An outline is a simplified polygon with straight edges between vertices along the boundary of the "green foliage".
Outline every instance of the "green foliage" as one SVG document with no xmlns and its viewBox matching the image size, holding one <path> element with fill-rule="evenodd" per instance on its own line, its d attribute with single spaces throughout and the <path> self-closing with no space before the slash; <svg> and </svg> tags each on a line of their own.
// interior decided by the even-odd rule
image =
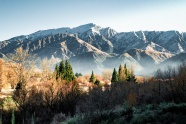
<svg viewBox="0 0 186 124">
<path fill-rule="evenodd" d="M 62 124 L 82 124 L 84 123 L 80 121 L 82 121 L 81 116 L 76 115 L 74 116 L 72 117 L 74 118 L 69 118 L 63 122 L 59 123 Z"/>
<path fill-rule="evenodd" d="M 62 80 L 67 80 L 65 81 L 70 82 L 74 80 L 75 78 L 75 74 L 74 76 L 73 70 L 71 65 L 68 61 L 68 60 L 65 61 L 65 65 L 63 61 L 60 62 L 59 66 L 59 68 L 57 64 L 55 68 L 56 80 L 60 78 Z"/>
<path fill-rule="evenodd" d="M 83 76 L 81 73 L 75 73 L 75 76 L 78 77 Z"/>
<path fill-rule="evenodd" d="M 65 70 L 63 79 L 64 79 L 68 82 L 69 82 L 75 79 L 75 76 L 73 72 L 72 67 L 68 61 L 67 59 L 65 62 Z M 63 74 L 62 73 L 62 75 L 63 75 Z"/>
<path fill-rule="evenodd" d="M 185 116 L 186 112 L 186 104 L 184 103 L 180 104 L 170 103 L 162 103 L 159 105 L 152 105 L 152 104 L 144 106 L 145 107 L 138 108 L 138 111 L 136 112 L 134 118 L 130 121 L 135 124 L 142 123 L 149 123 L 153 122 L 162 123 L 178 123 L 180 124 L 185 123 L 186 119 L 184 116 Z"/>
<path fill-rule="evenodd" d="M 127 76 L 129 72 L 128 71 L 126 64 L 124 64 L 124 72 L 126 76 Z"/>
<path fill-rule="evenodd" d="M 125 76 L 126 78 L 124 68 L 121 64 L 119 67 L 118 74 L 118 78 L 119 82 L 125 81 Z"/>
<path fill-rule="evenodd" d="M 128 82 L 133 81 L 131 82 L 136 82 L 136 78 L 134 74 L 132 67 L 129 72 L 129 70 L 126 65 L 125 63 L 124 67 L 121 65 L 119 66 L 118 75 L 117 77 L 116 72 L 113 72 L 112 78 L 111 82 L 123 82 L 127 81 Z"/>
<path fill-rule="evenodd" d="M 114 68 L 111 81 L 112 83 L 116 83 L 120 80 L 118 80 L 118 75 L 116 69 Z"/>
<path fill-rule="evenodd" d="M 95 78 L 93 70 L 90 78 L 89 81 L 89 82 L 94 83 L 95 83 L 96 79 Z"/>
<path fill-rule="evenodd" d="M 15 124 L 15 118 L 14 111 L 12 111 L 11 124 Z"/>
<path fill-rule="evenodd" d="M 95 82 L 94 83 L 94 84 L 99 85 L 100 85 L 100 82 L 97 78 Z"/>
<path fill-rule="evenodd" d="M 136 79 L 135 75 L 131 75 L 131 81 L 136 82 L 137 79 Z"/>
<path fill-rule="evenodd" d="M 126 76 L 126 81 L 130 82 L 128 81 L 136 82 L 136 77 L 135 77 L 133 68 L 131 66 L 131 70 L 129 71 L 126 67 L 126 72 L 125 70 Z"/>
<path fill-rule="evenodd" d="M 152 105 L 152 104 L 141 107 L 134 108 L 128 107 L 126 107 L 119 111 L 111 111 L 103 112 L 99 111 L 94 113 L 91 115 L 85 115 L 87 116 L 82 115 L 78 115 L 72 118 L 67 119 L 63 124 L 68 124 L 66 123 L 75 124 L 85 124 L 90 123 L 109 124 L 123 124 L 127 123 L 136 124 L 157 123 L 167 123 L 167 124 L 171 123 L 175 123 L 184 124 L 186 120 L 185 116 L 186 112 L 186 103 L 179 104 L 171 103 L 165 103 L 162 105 L 163 104 L 157 105 Z"/>
<path fill-rule="evenodd" d="M 16 106 L 14 100 L 13 101 L 12 97 L 7 97 L 3 99 L 1 103 L 1 107 L 2 106 L 4 110 L 10 110 L 15 109 Z"/>
<path fill-rule="evenodd" d="M 63 60 L 62 60 L 59 65 L 59 75 L 61 79 L 63 79 L 65 74 L 65 66 Z"/>
<path fill-rule="evenodd" d="M 56 80 L 60 77 L 59 68 L 57 64 L 56 65 L 55 70 L 56 76 Z"/>
</svg>

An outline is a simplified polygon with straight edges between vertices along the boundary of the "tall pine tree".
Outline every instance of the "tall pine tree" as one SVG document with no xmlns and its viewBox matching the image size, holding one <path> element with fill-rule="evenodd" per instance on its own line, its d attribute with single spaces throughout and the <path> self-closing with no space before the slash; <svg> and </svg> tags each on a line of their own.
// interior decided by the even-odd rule
<svg viewBox="0 0 186 124">
<path fill-rule="evenodd" d="M 118 75 L 116 69 L 114 68 L 112 75 L 111 83 L 117 83 L 118 81 Z"/>
<path fill-rule="evenodd" d="M 121 82 L 125 81 L 125 75 L 124 68 L 121 64 L 119 67 L 118 74 L 118 78 L 119 82 Z"/>
<path fill-rule="evenodd" d="M 95 83 L 96 80 L 94 74 L 92 70 L 91 78 L 90 76 L 89 82 L 94 83 Z"/>
<path fill-rule="evenodd" d="M 57 64 L 56 63 L 55 70 L 56 80 L 60 77 L 59 68 Z"/>
<path fill-rule="evenodd" d="M 128 82 L 131 81 L 136 82 L 136 78 L 134 74 L 133 66 L 131 64 L 131 68 L 129 70 L 127 67 L 125 63 L 124 68 L 125 78 L 126 76 L 125 80 Z"/>
<path fill-rule="evenodd" d="M 68 61 L 67 59 L 65 62 L 65 66 L 64 79 L 68 82 L 69 82 L 75 79 L 75 76 L 73 72 L 72 67 Z"/>
<path fill-rule="evenodd" d="M 126 78 L 128 75 L 128 70 L 126 64 L 124 64 L 124 71 Z"/>
<path fill-rule="evenodd" d="M 62 80 L 63 78 L 64 80 L 65 68 L 64 61 L 62 60 L 59 65 L 59 74 Z"/>
<path fill-rule="evenodd" d="M 125 79 L 126 81 L 130 81 L 131 77 L 130 72 L 127 67 L 125 63 L 124 66 Z"/>
</svg>

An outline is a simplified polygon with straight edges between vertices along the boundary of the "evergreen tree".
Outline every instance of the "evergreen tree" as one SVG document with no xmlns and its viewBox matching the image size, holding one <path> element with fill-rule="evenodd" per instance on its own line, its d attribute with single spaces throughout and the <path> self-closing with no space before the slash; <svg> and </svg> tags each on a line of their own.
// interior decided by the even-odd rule
<svg viewBox="0 0 186 124">
<path fill-rule="evenodd" d="M 125 63 L 124 66 L 124 72 L 127 79 L 128 74 L 128 70 Z"/>
<path fill-rule="evenodd" d="M 131 81 L 131 77 L 129 73 L 126 78 L 127 83 L 128 82 Z"/>
<path fill-rule="evenodd" d="M 97 78 L 96 81 L 94 83 L 95 85 L 99 85 L 100 83 L 100 82 Z"/>
<path fill-rule="evenodd" d="M 57 64 L 56 64 L 55 68 L 56 80 L 58 79 L 60 75 L 59 72 L 59 68 Z"/>
<path fill-rule="evenodd" d="M 65 68 L 64 61 L 62 60 L 59 65 L 59 76 L 62 78 L 60 79 L 64 79 L 65 72 Z"/>
<path fill-rule="evenodd" d="M 134 74 L 134 70 L 132 65 L 131 67 L 130 76 L 130 81 L 136 82 L 136 78 Z"/>
<path fill-rule="evenodd" d="M 75 79 L 75 76 L 73 72 L 72 67 L 68 61 L 67 59 L 65 62 L 65 66 L 64 79 L 69 82 Z"/>
<path fill-rule="evenodd" d="M 130 71 L 128 69 L 126 65 L 127 64 L 124 64 L 124 68 L 125 78 L 126 81 L 130 81 L 131 79 Z"/>
<path fill-rule="evenodd" d="M 137 79 L 136 79 L 135 75 L 131 75 L 130 81 L 135 82 L 136 82 Z"/>
<path fill-rule="evenodd" d="M 122 82 L 127 81 L 127 82 L 131 81 L 136 82 L 136 78 L 134 74 L 133 66 L 132 65 L 130 69 L 127 68 L 126 64 L 124 64 L 124 68 L 122 65 L 120 65 L 118 71 L 118 75 L 117 73 L 115 69 L 115 67 L 112 75 L 111 83 L 112 81 L 112 83 L 115 82 L 119 82 L 117 81 Z"/>
<path fill-rule="evenodd" d="M 76 73 L 75 76 L 78 77 L 82 76 L 82 74 L 80 73 Z"/>
<path fill-rule="evenodd" d="M 69 64 L 67 60 L 65 62 L 65 68 L 64 75 L 64 79 L 67 80 L 69 76 Z"/>
<path fill-rule="evenodd" d="M 57 64 L 55 68 L 56 75 L 56 79 L 58 79 L 60 77 L 62 79 L 67 81 L 68 82 L 69 82 L 75 79 L 75 75 L 74 75 L 72 67 L 68 61 L 68 60 L 65 61 L 65 65 L 63 61 L 60 62 L 59 66 L 59 68 Z"/>
<path fill-rule="evenodd" d="M 135 77 L 133 68 L 132 65 L 130 70 L 127 69 L 126 65 L 126 63 L 124 67 L 126 76 L 126 81 L 130 82 L 131 81 L 136 82 L 136 77 Z"/>
<path fill-rule="evenodd" d="M 95 83 L 95 79 L 93 71 L 92 70 L 91 78 L 90 76 L 89 82 Z"/>
<path fill-rule="evenodd" d="M 70 74 L 70 81 L 71 81 L 75 79 L 75 77 L 71 64 L 69 62 Z"/>
<path fill-rule="evenodd" d="M 113 83 L 117 83 L 118 81 L 118 75 L 116 69 L 114 68 L 111 81 Z"/>
<path fill-rule="evenodd" d="M 120 65 L 118 72 L 118 79 L 120 82 L 125 81 L 125 74 L 124 69 L 122 65 Z"/>
<path fill-rule="evenodd" d="M 126 81 L 130 81 L 131 80 L 131 76 L 130 72 L 126 67 L 126 73 L 125 71 L 126 75 Z"/>
</svg>

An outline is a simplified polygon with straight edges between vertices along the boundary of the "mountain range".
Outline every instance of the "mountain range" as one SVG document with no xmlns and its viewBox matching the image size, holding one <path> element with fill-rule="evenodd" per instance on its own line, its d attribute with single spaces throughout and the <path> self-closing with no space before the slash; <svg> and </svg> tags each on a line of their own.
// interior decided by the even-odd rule
<svg viewBox="0 0 186 124">
<path fill-rule="evenodd" d="M 109 69 L 118 68 L 120 64 L 127 64 L 127 66 L 132 66 L 135 70 L 137 74 L 144 71 L 148 69 L 152 69 L 158 66 L 160 67 L 166 63 L 170 64 L 175 62 L 177 63 L 181 61 L 186 55 L 186 32 L 170 31 L 145 31 L 123 32 L 117 32 L 113 29 L 109 27 L 104 28 L 92 23 L 87 24 L 83 25 L 73 28 L 68 27 L 55 29 L 41 30 L 31 34 L 27 35 L 23 35 L 19 36 L 0 42 L 0 51 L 1 55 L 5 55 L 9 53 L 13 53 L 15 49 L 21 46 L 26 49 L 33 54 L 38 58 L 43 59 L 43 58 L 54 59 L 55 64 L 62 60 L 69 59 L 72 65 L 75 72 L 80 72 L 84 74 L 89 73 L 93 70 L 97 73 L 101 73 L 105 69 Z"/>
</svg>

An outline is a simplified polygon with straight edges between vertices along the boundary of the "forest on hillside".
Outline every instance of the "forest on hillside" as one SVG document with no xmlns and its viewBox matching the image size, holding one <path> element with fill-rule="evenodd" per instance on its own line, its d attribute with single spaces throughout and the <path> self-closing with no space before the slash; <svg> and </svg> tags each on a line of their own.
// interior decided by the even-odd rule
<svg viewBox="0 0 186 124">
<path fill-rule="evenodd" d="M 167 66 L 165 69 L 158 69 L 153 76 L 145 77 L 140 77 L 135 76 L 135 67 L 127 67 L 126 64 L 122 65 L 118 65 L 119 69 L 113 68 L 113 70 L 104 70 L 101 75 L 94 74 L 94 70 L 87 75 L 82 75 L 81 72 L 74 73 L 71 65 L 68 60 L 63 60 L 53 68 L 53 62 L 46 59 L 40 62 L 40 69 L 39 71 L 35 69 L 35 61 L 30 57 L 34 58 L 32 54 L 20 47 L 13 53 L 9 54 L 0 60 L 0 123 L 25 124 L 35 124 L 46 123 L 57 124 L 61 123 L 68 124 L 117 124 L 130 123 L 134 124 L 145 123 L 177 123 L 181 124 L 186 122 L 186 65 L 185 61 L 176 67 Z M 6 93 L 7 88 L 10 92 Z"/>
</svg>

